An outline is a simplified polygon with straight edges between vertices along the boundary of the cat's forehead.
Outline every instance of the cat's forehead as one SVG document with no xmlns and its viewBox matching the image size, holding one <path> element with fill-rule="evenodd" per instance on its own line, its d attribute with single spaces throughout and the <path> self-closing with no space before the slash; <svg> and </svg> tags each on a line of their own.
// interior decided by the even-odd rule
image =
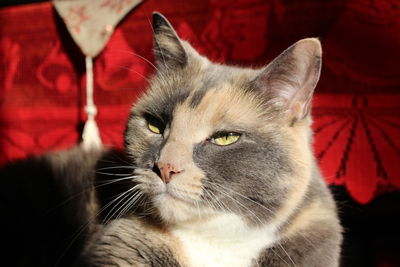
<svg viewBox="0 0 400 267">
<path fill-rule="evenodd" d="M 170 117 L 163 121 L 166 127 L 163 136 L 172 142 L 176 142 L 186 147 L 190 147 L 194 144 L 200 143 L 219 132 L 226 132 L 253 133 L 266 126 L 262 122 L 263 108 L 255 95 L 247 92 L 239 86 L 234 86 L 231 82 L 217 83 L 215 87 L 209 87 L 204 92 L 200 91 L 205 88 L 193 89 L 186 97 L 178 96 L 174 97 L 181 100 L 175 102 L 173 107 L 170 111 L 166 111 L 165 106 L 159 109 L 159 112 L 170 112 Z M 173 102 L 174 96 L 170 95 L 170 102 Z M 155 115 L 158 117 L 166 117 L 163 115 Z"/>
<path fill-rule="evenodd" d="M 168 121 L 176 117 L 184 118 L 188 121 L 194 118 L 198 121 L 204 122 L 207 121 L 213 126 L 217 126 L 226 123 L 250 124 L 260 116 L 263 112 L 262 103 L 255 93 L 250 91 L 251 81 L 256 76 L 256 71 L 251 69 L 241 69 L 220 65 L 203 63 L 202 65 L 198 64 L 179 72 L 174 73 L 167 75 L 158 75 L 154 77 L 153 82 L 148 93 L 138 104 L 139 108 L 155 116 Z"/>
<path fill-rule="evenodd" d="M 184 118 L 183 121 L 193 121 L 204 126 L 208 125 L 214 129 L 226 130 L 227 127 L 249 127 L 256 124 L 259 119 L 261 107 L 259 101 L 251 94 L 243 90 L 243 88 L 233 86 L 232 84 L 227 82 L 228 83 L 219 84 L 217 87 L 209 88 L 204 93 L 201 98 L 197 96 L 198 92 L 197 90 L 182 103 L 178 104 L 174 112 L 174 118 Z"/>
</svg>

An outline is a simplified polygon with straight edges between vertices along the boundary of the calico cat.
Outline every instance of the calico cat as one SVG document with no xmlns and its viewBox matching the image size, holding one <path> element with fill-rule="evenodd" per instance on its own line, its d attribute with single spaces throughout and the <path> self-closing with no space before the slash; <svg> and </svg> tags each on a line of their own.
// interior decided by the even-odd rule
<svg viewBox="0 0 400 267">
<path fill-rule="evenodd" d="M 162 15 L 155 13 L 153 17 L 154 43 L 157 72 L 151 83 L 149 91 L 139 101 L 132 110 L 125 134 L 126 149 L 135 164 L 133 195 L 147 205 L 147 214 L 144 218 L 133 215 L 111 222 L 95 236 L 85 255 L 94 266 L 252 266 L 338 266 L 341 240 L 341 230 L 334 202 L 320 174 L 311 150 L 310 112 L 312 95 L 320 74 L 321 58 L 321 46 L 317 39 L 304 39 L 291 46 L 263 69 L 248 69 L 215 64 L 197 53 L 187 42 L 180 40 L 170 24 Z"/>
<path fill-rule="evenodd" d="M 333 199 L 321 176 L 313 155 L 311 145 L 312 139 L 310 110 L 312 95 L 320 74 L 321 60 L 321 42 L 313 38 L 300 40 L 290 47 L 264 68 L 257 69 L 243 68 L 212 63 L 193 49 L 190 44 L 180 39 L 168 21 L 160 13 L 153 13 L 153 20 L 156 72 L 147 91 L 132 109 L 125 133 L 125 149 L 128 157 L 115 166 L 99 167 L 110 151 L 88 152 L 77 148 L 70 152 L 49 155 L 36 160 L 36 168 L 49 170 L 47 176 L 58 176 L 63 178 L 47 178 L 55 189 L 58 203 L 68 198 L 69 208 L 63 208 L 55 227 L 61 231 L 62 227 L 70 229 L 69 234 L 81 231 L 78 242 L 67 242 L 79 244 L 65 250 L 73 260 L 64 261 L 65 265 L 85 266 L 307 266 L 333 267 L 339 265 L 342 231 Z M 111 195 L 111 182 L 100 188 L 95 186 L 103 170 L 108 178 L 113 174 L 124 184 Z M 60 204 L 51 204 L 51 210 L 60 212 Z M 68 223 L 60 222 L 61 218 L 68 218 Z M 101 218 L 104 209 L 108 209 L 105 217 Z"/>
</svg>

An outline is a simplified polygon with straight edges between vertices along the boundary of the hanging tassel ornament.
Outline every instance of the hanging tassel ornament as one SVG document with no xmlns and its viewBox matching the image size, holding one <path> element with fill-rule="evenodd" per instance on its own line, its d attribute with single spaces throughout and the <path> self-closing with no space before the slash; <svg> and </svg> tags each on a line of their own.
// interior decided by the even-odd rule
<svg viewBox="0 0 400 267">
<path fill-rule="evenodd" d="M 97 114 L 97 109 L 94 103 L 93 96 L 93 60 L 104 48 L 111 36 L 120 20 L 143 0 L 109 0 L 105 1 L 95 0 L 53 0 L 53 4 L 58 13 L 63 20 L 71 36 L 86 57 L 86 72 L 87 76 L 86 87 L 86 94 L 87 100 L 85 110 L 87 116 L 87 120 L 84 126 L 82 137 L 82 145 L 84 149 L 100 149 L 103 147 L 99 132 L 99 129 L 96 123 L 95 118 Z"/>
<path fill-rule="evenodd" d="M 87 120 L 84 125 L 82 137 L 83 142 L 82 143 L 83 148 L 87 150 L 96 149 L 100 149 L 103 147 L 98 128 L 95 118 L 97 114 L 97 109 L 94 103 L 93 92 L 93 59 L 88 56 L 85 58 L 86 66 L 86 102 L 85 111 L 87 115 Z"/>
</svg>

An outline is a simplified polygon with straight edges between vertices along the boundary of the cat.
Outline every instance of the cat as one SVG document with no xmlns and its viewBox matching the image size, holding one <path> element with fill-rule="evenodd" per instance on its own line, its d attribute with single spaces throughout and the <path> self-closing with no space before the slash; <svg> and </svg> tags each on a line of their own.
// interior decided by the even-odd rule
<svg viewBox="0 0 400 267">
<path fill-rule="evenodd" d="M 142 197 L 149 213 L 144 219 L 133 215 L 112 222 L 99 232 L 89 248 L 87 254 L 94 266 L 116 265 L 122 266 L 338 266 L 342 231 L 333 199 L 319 172 L 311 148 L 310 112 L 312 95 L 320 74 L 321 60 L 321 45 L 317 39 L 303 39 L 290 47 L 263 69 L 250 69 L 214 64 L 194 50 L 187 42 L 180 40 L 170 23 L 159 13 L 153 14 L 155 57 L 157 72 L 153 78 L 148 92 L 138 102 L 132 110 L 125 134 L 127 152 L 133 160 L 136 197 Z"/>
<path fill-rule="evenodd" d="M 342 230 L 333 198 L 321 175 L 312 152 L 311 110 L 311 99 L 320 74 L 321 62 L 321 46 L 318 39 L 310 38 L 301 40 L 291 46 L 265 67 L 258 69 L 244 68 L 213 63 L 199 53 L 187 42 L 180 39 L 164 15 L 154 12 L 153 23 L 156 73 L 152 78 L 148 90 L 133 107 L 125 131 L 125 159 L 118 155 L 119 163 L 104 167 L 108 156 L 115 155 L 113 151 L 85 151 L 79 148 L 34 159 L 32 163 L 2 171 L 2 177 L 18 169 L 35 168 L 48 171 L 46 177 L 58 176 L 63 178 L 48 178 L 46 183 L 51 184 L 57 201 L 47 208 L 60 212 L 60 203 L 68 203 L 52 226 L 69 228 L 68 235 L 76 236 L 78 240 L 63 239 L 67 244 L 54 260 L 59 265 L 61 260 L 65 266 L 192 266 L 314 266 L 333 267 L 339 265 Z M 29 195 L 32 188 L 27 186 L 24 191 Z M 63 225 L 62 218 L 68 218 L 68 225 Z M 13 199 L 10 195 L 5 203 L 11 203 Z M 116 191 L 110 194 L 112 185 Z M 101 189 L 97 185 L 102 180 Z"/>
</svg>

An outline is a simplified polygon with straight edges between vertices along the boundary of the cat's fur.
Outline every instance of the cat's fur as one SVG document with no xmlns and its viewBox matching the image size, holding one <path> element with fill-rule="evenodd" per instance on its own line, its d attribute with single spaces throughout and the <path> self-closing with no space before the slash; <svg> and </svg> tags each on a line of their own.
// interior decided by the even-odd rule
<svg viewBox="0 0 400 267">
<path fill-rule="evenodd" d="M 155 13 L 153 19 L 155 54 L 157 71 L 151 82 L 149 90 L 132 109 L 125 135 L 126 151 L 134 169 L 132 177 L 127 180 L 130 185 L 120 199 L 125 205 L 111 214 L 127 214 L 104 225 L 94 220 L 85 231 L 85 247 L 80 266 L 320 266 L 327 267 L 339 265 L 341 229 L 333 199 L 318 170 L 311 148 L 312 137 L 310 111 L 312 94 L 319 77 L 321 62 L 321 48 L 318 39 L 304 39 L 291 46 L 266 67 L 259 69 L 248 69 L 215 64 L 200 55 L 186 42 L 179 39 L 172 27 L 162 15 Z M 97 198 L 102 194 L 93 190 L 93 177 L 86 180 L 90 189 L 81 199 L 81 211 L 88 218 L 95 218 L 102 204 Z M 58 171 L 68 169 L 68 162 L 74 162 L 76 151 L 62 156 L 52 156 L 45 158 Z M 226 146 L 213 144 L 214 135 L 225 132 L 240 133 L 239 141 Z M 60 183 L 69 188 L 76 182 L 70 174 Z M 160 134 L 149 131 L 149 121 L 161 129 Z M 91 159 L 87 167 L 95 169 L 96 160 Z"/>
<path fill-rule="evenodd" d="M 319 41 L 315 39 L 301 40 L 289 48 L 265 68 L 257 70 L 239 68 L 214 64 L 198 54 L 189 44 L 179 39 L 169 23 L 160 14 L 155 14 L 153 20 L 157 73 L 153 79 L 149 91 L 132 110 L 126 133 L 126 150 L 134 159 L 137 190 L 143 192 L 156 224 L 134 216 L 113 222 L 104 229 L 90 248 L 88 253 L 92 260 L 103 258 L 123 264 L 128 257 L 133 262 L 162 266 L 338 266 L 341 231 L 334 203 L 320 175 L 311 151 L 310 109 L 312 93 L 319 77 L 321 61 L 321 50 Z M 238 132 L 242 134 L 239 141 L 226 147 L 213 144 L 209 139 L 216 133 L 222 131 Z M 160 169 L 166 164 L 172 164 L 170 180 L 164 182 L 153 168 L 157 164 Z M 149 119 L 156 121 L 163 130 L 163 134 L 153 134 L 146 126 Z"/>
</svg>

